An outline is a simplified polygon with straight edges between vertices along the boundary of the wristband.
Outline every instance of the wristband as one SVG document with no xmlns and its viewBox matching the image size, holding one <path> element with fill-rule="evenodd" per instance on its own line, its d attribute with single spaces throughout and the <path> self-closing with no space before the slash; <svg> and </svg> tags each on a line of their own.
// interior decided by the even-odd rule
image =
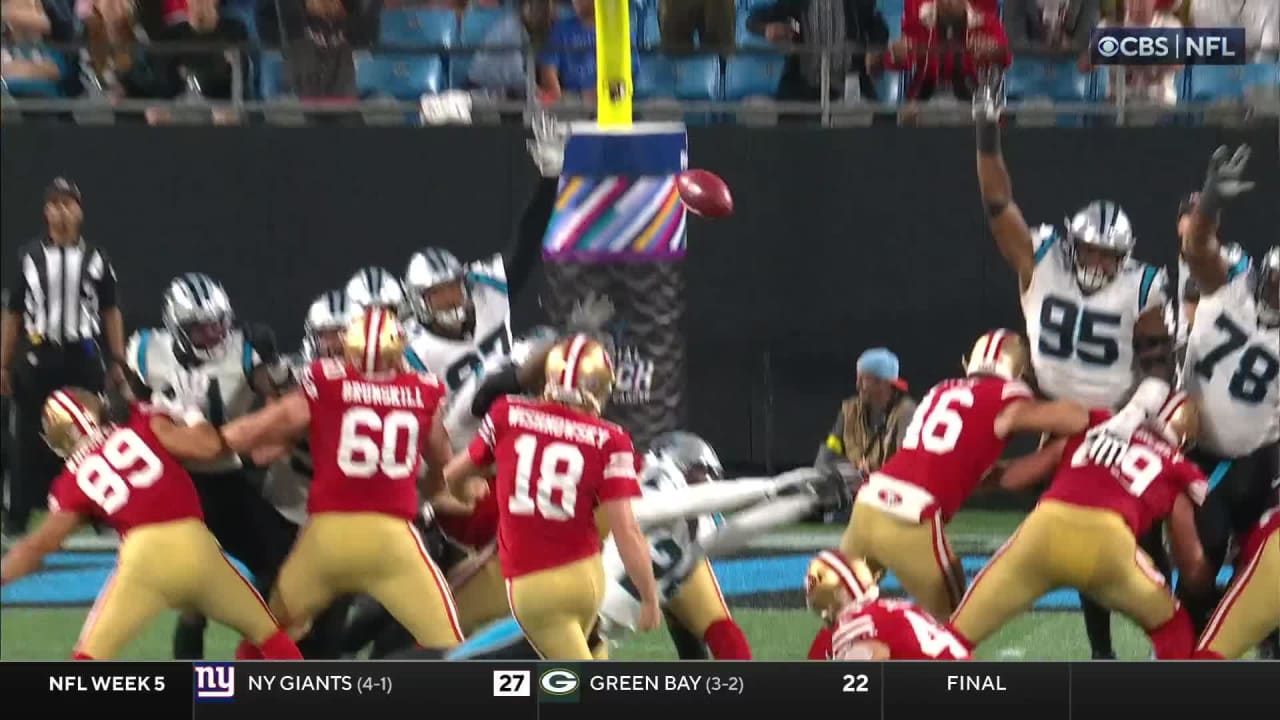
<svg viewBox="0 0 1280 720">
<path fill-rule="evenodd" d="M 981 117 L 976 124 L 977 136 L 977 147 L 980 154 L 991 156 L 997 156 L 1001 154 L 1001 134 L 998 120 L 989 120 Z"/>
</svg>

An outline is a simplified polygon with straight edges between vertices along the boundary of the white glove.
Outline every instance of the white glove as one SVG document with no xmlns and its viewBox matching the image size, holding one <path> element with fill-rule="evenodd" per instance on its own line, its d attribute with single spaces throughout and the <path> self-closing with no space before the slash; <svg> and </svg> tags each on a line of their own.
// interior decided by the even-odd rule
<svg viewBox="0 0 1280 720">
<path fill-rule="evenodd" d="M 160 408 L 176 419 L 190 425 L 205 421 L 204 408 L 207 402 L 210 380 L 206 373 L 199 369 L 179 369 L 171 379 L 169 393 L 161 394 L 159 399 L 153 399 L 153 404 Z"/>
<path fill-rule="evenodd" d="M 585 297 L 576 302 L 571 311 L 567 324 L 570 329 L 585 332 L 600 332 L 611 321 L 615 314 L 616 310 L 611 300 L 606 296 L 589 291 Z"/>
<path fill-rule="evenodd" d="M 550 112 L 540 111 L 531 116 L 531 128 L 534 136 L 532 140 L 527 141 L 527 147 L 541 174 L 547 178 L 555 178 L 560 175 L 563 165 L 565 147 L 570 133 L 568 126 L 559 122 Z"/>
<path fill-rule="evenodd" d="M 472 124 L 472 99 L 469 93 L 462 91 L 447 91 L 439 94 L 431 94 L 423 95 L 420 100 L 420 117 L 424 125 L 440 125 L 451 124 L 468 125 Z"/>
<path fill-rule="evenodd" d="M 1086 435 L 1085 441 L 1088 445 L 1087 457 L 1096 464 L 1107 467 L 1117 464 L 1127 451 L 1133 435 L 1146 419 L 1146 414 L 1140 408 L 1126 407 L 1105 422 L 1094 427 Z"/>
</svg>

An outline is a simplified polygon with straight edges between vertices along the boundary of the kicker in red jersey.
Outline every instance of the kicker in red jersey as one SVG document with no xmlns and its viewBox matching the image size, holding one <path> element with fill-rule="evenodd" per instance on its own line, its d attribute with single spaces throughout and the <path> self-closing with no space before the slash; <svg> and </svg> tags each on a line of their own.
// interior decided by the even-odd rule
<svg viewBox="0 0 1280 720">
<path fill-rule="evenodd" d="M 900 450 L 881 467 L 880 474 L 918 487 L 928 493 L 947 521 L 957 512 L 1004 450 L 1007 441 L 997 436 L 995 429 L 996 419 L 1011 403 L 1034 398 L 1030 388 L 1020 381 L 1010 381 L 992 376 L 976 376 L 967 378 L 946 380 L 933 387 L 921 403 L 908 427 Z M 933 512 L 925 506 L 922 516 Z"/>
<path fill-rule="evenodd" d="M 1203 503 L 1207 490 L 1207 481 L 1202 471 L 1171 444 L 1146 427 L 1137 429 L 1119 463 L 1113 467 L 1103 467 L 1089 460 L 1085 433 L 1077 435 L 1068 440 L 1051 485 L 1040 499 L 1053 499 L 1080 506 L 1110 510 L 1121 515 L 1135 536 L 1141 536 L 1158 520 L 1170 514 L 1177 495 L 1185 492 L 1197 505 Z M 1095 410 L 1090 413 L 1091 428 L 1112 417 L 1109 411 Z"/>
<path fill-rule="evenodd" d="M 877 600 L 864 605 L 851 607 L 841 612 L 831 635 L 829 658 L 843 660 L 861 659 L 852 653 L 854 646 L 863 642 L 876 642 L 888 647 L 890 660 L 967 660 L 971 657 L 964 645 L 952 632 L 921 609 L 909 602 L 896 600 Z"/>
<path fill-rule="evenodd" d="M 122 536 L 135 527 L 190 518 L 204 521 L 199 499 L 189 474 L 162 446 L 150 428 L 153 412 L 145 404 L 135 404 L 125 425 L 113 428 L 100 439 L 89 444 L 69 459 L 64 470 L 53 482 L 49 496 L 50 511 L 65 511 L 102 519 Z"/>
<path fill-rule="evenodd" d="M 619 426 L 556 402 L 507 397 L 495 401 L 468 450 L 473 463 L 481 468 L 495 463 L 498 473 L 495 486 L 498 508 L 505 510 L 498 523 L 499 555 L 504 574 L 510 578 L 577 561 L 600 551 L 600 542 L 594 516 L 595 507 L 601 502 L 640 495 L 637 458 L 630 437 Z"/>
<path fill-rule="evenodd" d="M 424 373 L 393 371 L 383 377 L 358 374 L 342 361 L 326 358 L 316 361 L 305 369 L 300 384 L 310 407 L 310 442 L 314 468 L 307 512 L 377 512 L 413 521 L 420 509 L 417 483 L 422 449 L 446 390 L 434 376 Z"/>
</svg>

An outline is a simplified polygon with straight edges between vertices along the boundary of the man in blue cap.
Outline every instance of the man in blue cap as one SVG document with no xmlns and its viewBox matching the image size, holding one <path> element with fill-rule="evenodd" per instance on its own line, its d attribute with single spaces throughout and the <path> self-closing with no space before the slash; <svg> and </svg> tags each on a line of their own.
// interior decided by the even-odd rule
<svg viewBox="0 0 1280 720">
<path fill-rule="evenodd" d="M 900 364 L 897 355 L 885 348 L 874 348 L 863 352 L 857 363 L 857 394 L 844 401 L 829 435 L 819 450 L 815 465 L 822 466 L 846 461 L 864 475 L 878 469 L 899 447 L 917 404 L 908 394 L 908 385 L 899 375 Z"/>
</svg>

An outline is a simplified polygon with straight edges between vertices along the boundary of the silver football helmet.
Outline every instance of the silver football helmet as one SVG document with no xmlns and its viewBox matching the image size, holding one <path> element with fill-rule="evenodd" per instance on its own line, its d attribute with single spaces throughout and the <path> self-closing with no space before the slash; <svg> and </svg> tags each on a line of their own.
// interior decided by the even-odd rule
<svg viewBox="0 0 1280 720">
<path fill-rule="evenodd" d="M 646 466 L 653 464 L 667 464 L 683 474 L 687 483 L 691 485 L 709 481 L 715 481 L 723 478 L 723 468 L 719 459 L 713 448 L 704 440 L 693 433 L 682 431 L 674 431 L 661 434 L 653 440 L 645 457 Z"/>
<path fill-rule="evenodd" d="M 431 247 L 414 254 L 410 259 L 404 279 L 409 305 L 418 321 L 425 327 L 449 334 L 457 333 L 469 324 L 474 316 L 474 304 L 472 298 L 470 282 L 465 269 L 456 256 L 441 248 Z"/>
<path fill-rule="evenodd" d="M 1255 269 L 1255 289 L 1259 322 L 1268 327 L 1275 327 L 1280 326 L 1280 246 L 1274 246 L 1269 249 Z"/>
<path fill-rule="evenodd" d="M 1110 201 L 1094 201 L 1065 221 L 1067 236 L 1069 240 L 1068 255 L 1079 285 L 1086 293 L 1096 292 L 1112 281 L 1131 253 L 1136 241 L 1128 216 L 1118 204 Z M 1102 251 L 1117 258 L 1114 269 L 1094 264 L 1082 264 L 1080 251 L 1082 246 Z"/>
<path fill-rule="evenodd" d="M 304 324 L 304 336 L 302 350 L 303 360 L 310 361 L 323 357 L 340 357 L 343 353 L 342 334 L 357 314 L 355 307 L 350 303 L 345 292 L 338 290 L 331 290 L 318 297 L 309 307 Z"/>
<path fill-rule="evenodd" d="M 548 326 L 535 326 L 517 338 L 513 343 L 510 355 L 511 361 L 518 366 L 522 366 L 529 357 L 537 350 L 545 347 L 556 340 L 558 335 L 554 329 Z"/>
<path fill-rule="evenodd" d="M 220 358 L 226 352 L 234 318 L 234 314 L 226 291 L 219 283 L 203 273 L 186 273 L 173 279 L 163 294 L 162 320 L 165 327 L 173 338 L 178 352 L 204 361 Z"/>
<path fill-rule="evenodd" d="M 388 270 L 374 266 L 368 266 L 357 271 L 348 282 L 345 289 L 348 302 L 356 312 L 371 307 L 389 309 L 401 316 L 406 307 L 405 293 L 400 281 Z"/>
</svg>

